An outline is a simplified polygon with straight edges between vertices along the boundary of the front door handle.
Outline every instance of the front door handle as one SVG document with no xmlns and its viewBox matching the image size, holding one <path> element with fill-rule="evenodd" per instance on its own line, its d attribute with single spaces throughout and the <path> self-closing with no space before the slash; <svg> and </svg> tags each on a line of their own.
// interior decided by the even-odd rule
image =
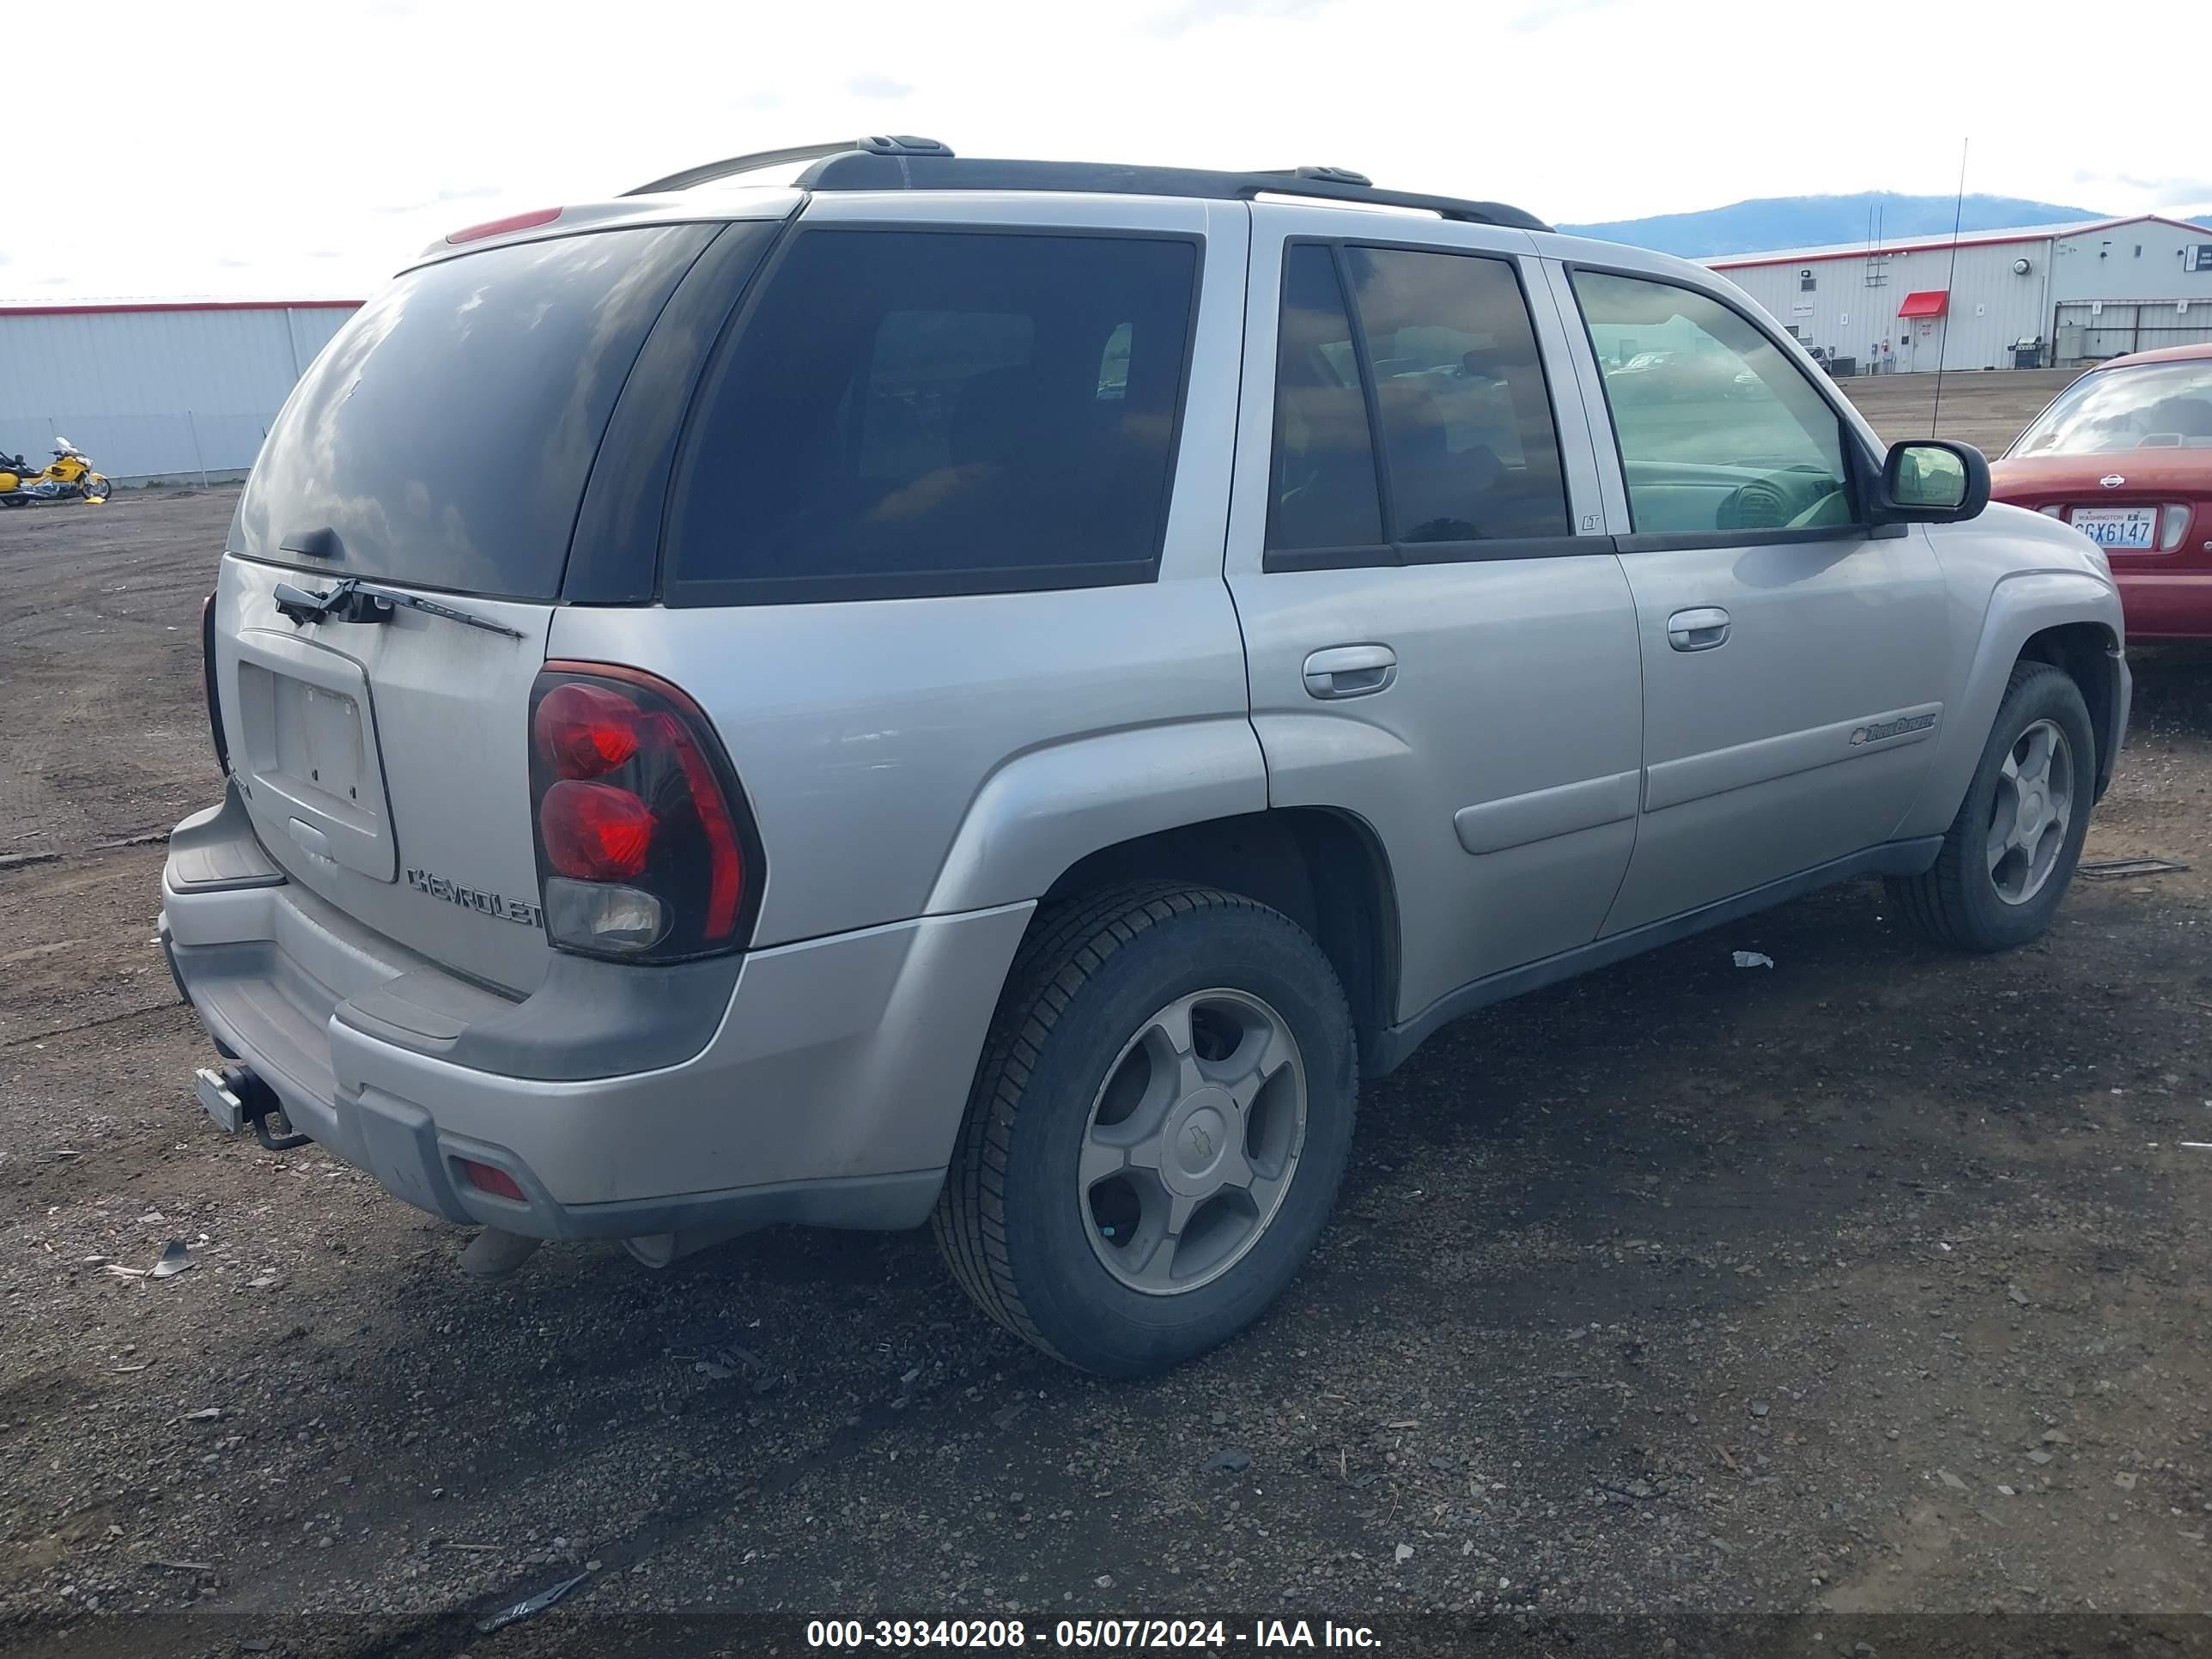
<svg viewBox="0 0 2212 1659">
<path fill-rule="evenodd" d="M 1668 622 L 1668 638 L 1670 647 L 1677 652 L 1694 652 L 1713 649 L 1727 642 L 1731 625 L 1728 611 L 1717 606 L 1682 610 L 1670 616 Z"/>
<path fill-rule="evenodd" d="M 1393 684 L 1398 668 L 1395 652 L 1386 645 L 1370 643 L 1344 646 L 1314 652 L 1304 661 L 1303 678 L 1309 695 L 1318 699 L 1339 700 L 1376 694 Z"/>
</svg>

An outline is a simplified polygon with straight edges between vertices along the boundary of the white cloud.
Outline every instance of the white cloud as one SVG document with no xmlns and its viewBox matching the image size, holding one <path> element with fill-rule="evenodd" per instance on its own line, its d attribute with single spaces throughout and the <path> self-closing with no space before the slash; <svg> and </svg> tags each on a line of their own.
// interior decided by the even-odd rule
<svg viewBox="0 0 2212 1659">
<path fill-rule="evenodd" d="M 846 82 L 846 89 L 856 97 L 873 100 L 902 100 L 910 95 L 915 89 L 912 86 L 882 73 L 872 72 L 853 76 Z"/>
<path fill-rule="evenodd" d="M 215 13 L 162 0 L 112 0 L 101 28 L 131 48 L 107 55 L 96 75 L 18 75 L 4 94 L 16 150 L 87 182 L 9 220 L 3 293 L 359 296 L 455 226 L 559 202 L 598 199 L 712 157 L 894 128 L 941 138 L 962 153 L 1238 167 L 1341 164 L 1395 186 L 1511 201 L 1557 222 L 1692 210 L 1753 196 L 1881 190 L 1949 194 L 1963 136 L 1972 137 L 1968 190 L 2136 211 L 2205 195 L 2202 109 L 2185 95 L 2131 96 L 2119 120 L 2020 45 L 2069 39 L 2081 15 L 2059 0 L 1973 0 L 1916 9 L 1905 26 L 1871 13 L 1716 0 L 1139 0 L 1134 8 L 1037 6 L 1033 0 L 846 0 L 826 32 L 817 9 L 659 0 L 635 20 L 653 47 L 649 74 L 610 45 L 605 7 L 583 0 L 452 0 L 435 9 L 392 0 L 222 0 Z M 2212 58 L 2212 9 L 2201 0 L 2130 0 L 2128 33 L 2171 64 Z"/>
<path fill-rule="evenodd" d="M 1183 0 L 1182 3 L 1148 15 L 1139 24 L 1143 32 L 1161 40 L 1173 40 L 1206 24 L 1236 19 L 1266 19 L 1296 21 L 1311 17 L 1322 10 L 1328 0 Z"/>
<path fill-rule="evenodd" d="M 1607 9 L 1622 3 L 1624 0 L 1548 0 L 1547 3 L 1533 6 L 1513 18 L 1510 26 L 1517 33 L 1530 33 L 1589 14 Z"/>
</svg>

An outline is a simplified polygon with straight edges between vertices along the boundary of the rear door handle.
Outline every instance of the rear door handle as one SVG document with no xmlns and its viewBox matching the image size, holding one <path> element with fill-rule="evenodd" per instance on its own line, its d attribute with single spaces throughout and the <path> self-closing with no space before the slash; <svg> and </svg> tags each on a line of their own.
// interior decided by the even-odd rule
<svg viewBox="0 0 2212 1659">
<path fill-rule="evenodd" d="M 1670 647 L 1677 652 L 1695 652 L 1713 649 L 1727 642 L 1732 624 L 1728 612 L 1718 607 L 1703 607 L 1685 610 L 1674 613 L 1668 620 L 1668 638 Z"/>
<path fill-rule="evenodd" d="M 1333 647 L 1315 652 L 1304 660 L 1303 676 L 1308 695 L 1319 699 L 1339 700 L 1371 695 L 1387 689 L 1395 680 L 1398 665 L 1394 651 L 1386 645 L 1370 643 Z"/>
</svg>

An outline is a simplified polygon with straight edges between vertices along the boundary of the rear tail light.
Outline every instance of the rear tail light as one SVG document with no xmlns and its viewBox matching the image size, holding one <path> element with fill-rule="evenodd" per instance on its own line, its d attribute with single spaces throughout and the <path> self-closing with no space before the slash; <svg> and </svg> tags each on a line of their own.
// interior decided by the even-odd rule
<svg viewBox="0 0 2212 1659">
<path fill-rule="evenodd" d="M 2162 508 L 2161 528 L 2159 545 L 2161 551 L 2172 551 L 2179 547 L 2186 534 L 2192 511 L 2187 504 L 2168 504 Z"/>
<path fill-rule="evenodd" d="M 203 675 L 204 693 L 213 746 L 220 767 L 227 776 L 230 770 L 226 741 L 221 718 L 215 646 L 215 608 L 216 595 L 211 592 L 203 602 L 200 632 L 203 653 Z"/>
<path fill-rule="evenodd" d="M 2066 509 L 2061 505 L 2044 505 L 2037 510 L 2041 514 L 2063 521 Z"/>
<path fill-rule="evenodd" d="M 620 960 L 659 963 L 720 953 L 742 947 L 757 906 L 763 872 L 757 841 L 726 756 L 702 712 L 679 690 L 635 668 L 554 660 L 538 675 L 531 702 L 531 778 L 538 872 L 547 935 L 558 948 Z"/>
</svg>

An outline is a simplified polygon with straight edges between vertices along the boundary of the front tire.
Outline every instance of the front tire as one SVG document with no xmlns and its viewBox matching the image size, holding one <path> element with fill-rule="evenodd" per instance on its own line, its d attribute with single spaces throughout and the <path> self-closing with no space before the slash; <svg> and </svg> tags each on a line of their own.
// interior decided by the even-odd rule
<svg viewBox="0 0 2212 1659">
<path fill-rule="evenodd" d="M 103 477 L 88 481 L 83 487 L 83 495 L 88 502 L 96 503 L 106 501 L 112 493 L 112 486 L 110 481 Z"/>
<path fill-rule="evenodd" d="M 1313 939 L 1285 915 L 1249 899 L 1204 888 L 1150 883 L 1083 897 L 1039 917 L 1018 955 L 989 1036 L 933 1224 L 943 1255 L 965 1291 L 1006 1330 L 1070 1364 L 1107 1376 L 1135 1376 L 1164 1370 L 1218 1345 L 1250 1323 L 1289 1283 L 1324 1226 L 1349 1155 L 1357 1093 L 1356 1048 L 1348 1006 L 1333 968 Z"/>
<path fill-rule="evenodd" d="M 1918 876 L 1887 878 L 1888 892 L 1909 925 L 1925 937 L 1957 949 L 1985 952 L 2015 947 L 2040 936 L 2048 928 L 2073 874 L 2085 839 L 2097 775 L 2094 733 L 2081 690 L 2062 670 L 2047 664 L 2024 660 L 2014 666 L 1979 763 L 1934 866 Z"/>
</svg>

